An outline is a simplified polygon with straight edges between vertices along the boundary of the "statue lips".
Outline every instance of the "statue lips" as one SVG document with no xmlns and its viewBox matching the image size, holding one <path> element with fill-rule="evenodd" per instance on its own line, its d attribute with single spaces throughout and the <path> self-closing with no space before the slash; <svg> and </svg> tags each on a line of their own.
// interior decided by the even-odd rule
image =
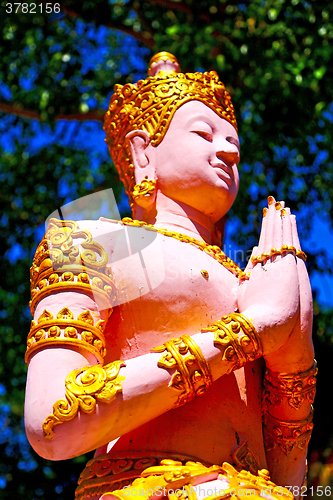
<svg viewBox="0 0 333 500">
<path fill-rule="evenodd" d="M 226 183 L 229 187 L 231 187 L 234 181 L 234 174 L 232 168 L 225 164 L 226 163 L 222 163 L 218 162 L 220 163 L 211 163 L 211 165 L 217 172 L 218 176 L 222 178 Z"/>
</svg>

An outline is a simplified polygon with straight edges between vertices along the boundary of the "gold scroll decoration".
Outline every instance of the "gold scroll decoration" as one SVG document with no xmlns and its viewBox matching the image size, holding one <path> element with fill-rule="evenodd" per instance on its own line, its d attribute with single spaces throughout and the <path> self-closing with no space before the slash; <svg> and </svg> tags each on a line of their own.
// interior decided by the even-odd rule
<svg viewBox="0 0 333 500">
<path fill-rule="evenodd" d="M 95 411 L 97 403 L 110 403 L 116 398 L 117 394 L 122 393 L 122 387 L 121 383 L 126 377 L 119 375 L 120 368 L 126 364 L 122 361 L 116 361 L 103 366 L 97 365 L 73 370 L 66 378 L 65 383 L 66 391 L 65 395 L 66 399 L 59 399 L 53 406 L 53 414 L 48 416 L 43 424 L 43 431 L 46 439 L 52 439 L 54 432 L 54 427 L 63 423 L 71 420 L 78 414 L 79 410 L 87 414 L 91 414 Z"/>
<path fill-rule="evenodd" d="M 38 247 L 30 270 L 31 292 L 30 310 L 33 315 L 38 302 L 51 293 L 65 291 L 78 291 L 89 295 L 97 302 L 100 310 L 107 309 L 112 313 L 112 306 L 116 300 L 116 289 L 112 275 L 111 268 L 107 266 L 108 256 L 102 245 L 92 240 L 90 232 L 84 229 L 80 229 L 77 222 L 68 220 L 60 220 L 51 218 L 45 235 Z"/>
</svg>

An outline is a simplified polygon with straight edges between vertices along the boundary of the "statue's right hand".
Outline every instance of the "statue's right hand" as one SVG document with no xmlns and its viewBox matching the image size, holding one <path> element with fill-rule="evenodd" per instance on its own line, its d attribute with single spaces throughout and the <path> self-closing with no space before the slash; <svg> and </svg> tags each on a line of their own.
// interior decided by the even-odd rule
<svg viewBox="0 0 333 500">
<path fill-rule="evenodd" d="M 299 281 L 295 254 L 291 219 L 290 210 L 284 208 L 283 204 L 275 202 L 274 197 L 268 197 L 269 206 L 263 220 L 259 243 L 258 247 L 254 248 L 249 266 L 246 270 L 251 272 L 249 280 L 240 284 L 238 299 L 238 310 L 252 321 L 260 335 L 262 343 L 264 356 L 278 350 L 288 339 L 298 319 L 300 298 L 299 293 Z"/>
</svg>

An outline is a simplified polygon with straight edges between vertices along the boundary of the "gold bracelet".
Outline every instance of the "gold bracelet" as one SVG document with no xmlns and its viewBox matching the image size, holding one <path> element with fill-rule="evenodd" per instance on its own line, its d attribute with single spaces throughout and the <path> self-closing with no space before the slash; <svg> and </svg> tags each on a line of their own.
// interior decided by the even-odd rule
<svg viewBox="0 0 333 500">
<path fill-rule="evenodd" d="M 90 232 L 84 229 L 80 229 L 77 222 L 66 220 L 51 219 L 45 235 L 38 247 L 30 270 L 31 294 L 30 308 L 33 315 L 38 302 L 52 293 L 57 292 L 77 291 L 82 292 L 92 297 L 98 304 L 100 310 L 107 309 L 112 313 L 112 306 L 116 300 L 116 289 L 113 279 L 111 269 L 107 266 L 108 258 L 107 253 L 101 245 L 93 240 Z M 74 244 L 78 238 L 81 242 L 79 247 Z M 80 253 L 80 246 L 83 250 Z"/>
<path fill-rule="evenodd" d="M 313 366 L 306 371 L 294 373 L 278 373 L 267 369 L 264 378 L 263 407 L 266 408 L 269 406 L 277 406 L 286 401 L 288 405 L 297 410 L 300 409 L 305 400 L 309 403 L 313 403 L 314 401 L 316 390 L 316 376 L 318 372 L 317 363 L 315 359 L 313 365 Z"/>
<path fill-rule="evenodd" d="M 71 311 L 65 306 L 54 318 L 52 313 L 46 310 L 39 316 L 37 323 L 33 320 L 31 326 L 27 341 L 27 348 L 25 358 L 27 363 L 33 353 L 42 348 L 59 346 L 77 349 L 83 349 L 94 354 L 102 363 L 106 353 L 105 341 L 103 333 L 105 326 L 105 320 L 98 320 L 94 325 L 94 318 L 88 310 L 80 313 L 76 319 Z"/>
<path fill-rule="evenodd" d="M 269 253 L 268 252 L 264 252 L 260 255 L 256 255 L 251 257 L 251 262 L 254 264 L 261 263 L 268 259 L 272 257 L 289 253 L 305 261 L 307 260 L 307 256 L 303 251 L 299 250 L 297 250 L 294 246 L 282 245 L 281 249 L 278 249 L 274 247 L 271 249 Z"/>
<path fill-rule="evenodd" d="M 63 423 L 71 420 L 78 414 L 79 410 L 88 414 L 95 412 L 97 402 L 104 403 L 110 403 L 116 398 L 117 394 L 122 393 L 122 387 L 121 383 L 126 377 L 119 375 L 120 368 L 126 364 L 122 361 L 116 361 L 104 366 L 97 365 L 74 370 L 66 377 L 65 382 L 66 391 L 65 395 L 66 399 L 59 399 L 53 406 L 53 414 L 48 416 L 43 423 L 43 431 L 46 439 L 52 439 L 54 434 L 54 427 Z"/>
<path fill-rule="evenodd" d="M 214 335 L 214 343 L 224 348 L 222 360 L 228 362 L 233 363 L 233 366 L 228 369 L 227 374 L 235 370 L 244 366 L 246 362 L 253 361 L 262 356 L 262 348 L 259 336 L 255 328 L 249 320 L 244 315 L 237 313 L 232 314 L 223 316 L 221 320 L 214 323 L 210 326 L 200 331 L 205 332 L 211 331 Z"/>
<path fill-rule="evenodd" d="M 272 416 L 269 412 L 264 413 L 263 424 L 265 447 L 266 451 L 271 451 L 277 446 L 287 455 L 295 448 L 297 447 L 304 450 L 307 446 L 311 437 L 313 426 L 312 422 L 313 418 L 313 410 L 311 406 L 311 410 L 309 416 L 305 419 L 294 421 L 284 421 Z"/>
<path fill-rule="evenodd" d="M 164 352 L 158 363 L 159 367 L 168 369 L 177 368 L 171 378 L 169 386 L 181 392 L 175 407 L 181 406 L 192 400 L 195 396 L 204 394 L 212 384 L 212 378 L 210 368 L 201 351 L 192 338 L 187 335 L 184 335 L 179 338 L 171 339 L 167 341 L 162 345 L 151 349 L 152 352 Z"/>
</svg>

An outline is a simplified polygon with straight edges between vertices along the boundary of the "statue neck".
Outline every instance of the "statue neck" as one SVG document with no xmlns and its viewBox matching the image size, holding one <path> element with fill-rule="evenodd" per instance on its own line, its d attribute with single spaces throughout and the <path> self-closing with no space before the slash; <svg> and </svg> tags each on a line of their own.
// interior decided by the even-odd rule
<svg viewBox="0 0 333 500">
<path fill-rule="evenodd" d="M 215 229 L 214 223 L 211 218 L 186 204 L 172 199 L 158 191 L 154 208 L 155 209 L 145 210 L 138 206 L 136 207 L 135 218 L 144 221 L 157 227 L 167 229 L 190 236 L 198 240 L 202 239 L 211 244 L 213 243 L 213 237 Z"/>
</svg>

